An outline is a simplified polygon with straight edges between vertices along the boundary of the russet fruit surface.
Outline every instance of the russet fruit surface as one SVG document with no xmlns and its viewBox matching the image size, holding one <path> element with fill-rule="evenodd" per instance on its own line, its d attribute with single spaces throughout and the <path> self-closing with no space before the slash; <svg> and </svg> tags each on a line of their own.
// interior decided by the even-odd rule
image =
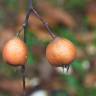
<svg viewBox="0 0 96 96">
<path fill-rule="evenodd" d="M 48 46 L 46 50 L 46 56 L 50 64 L 51 64 L 55 66 L 60 66 L 67 65 L 71 63 L 72 63 L 72 62 L 76 57 L 76 48 L 72 43 L 72 42 L 67 39 L 63 39 L 63 38 L 56 37 Z"/>
<path fill-rule="evenodd" d="M 16 66 L 20 65 L 24 65 L 26 63 L 28 54 L 28 50 L 26 44 L 20 39 L 16 37 L 8 41 L 5 45 L 3 49 L 3 54 L 2 54 L 4 59 L 8 64 L 12 65 L 16 65 Z"/>
</svg>

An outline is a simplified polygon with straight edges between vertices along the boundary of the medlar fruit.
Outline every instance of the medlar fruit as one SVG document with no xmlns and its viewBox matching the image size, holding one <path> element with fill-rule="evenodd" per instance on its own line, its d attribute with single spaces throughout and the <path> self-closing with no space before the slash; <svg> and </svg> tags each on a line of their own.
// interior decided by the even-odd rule
<svg viewBox="0 0 96 96">
<path fill-rule="evenodd" d="M 76 48 L 72 43 L 72 42 L 67 39 L 63 39 L 63 38 L 56 37 L 48 46 L 46 50 L 46 56 L 49 62 L 50 63 L 55 66 L 60 66 L 67 65 L 71 63 L 72 63 L 72 62 L 76 57 Z"/>
<path fill-rule="evenodd" d="M 5 45 L 3 49 L 3 55 L 2 53 L 4 60 L 9 64 L 18 66 L 16 65 L 24 65 L 26 63 L 28 54 L 28 50 L 26 44 L 20 39 L 16 37 L 8 41 Z"/>
</svg>

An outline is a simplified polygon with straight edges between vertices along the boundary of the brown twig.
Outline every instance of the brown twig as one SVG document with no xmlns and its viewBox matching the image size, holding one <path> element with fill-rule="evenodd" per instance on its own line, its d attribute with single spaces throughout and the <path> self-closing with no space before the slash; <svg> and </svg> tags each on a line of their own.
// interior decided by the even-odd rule
<svg viewBox="0 0 96 96">
<path fill-rule="evenodd" d="M 48 32 L 53 39 L 56 37 L 51 30 L 47 22 L 43 20 L 43 19 L 33 7 L 32 0 L 29 0 L 29 8 L 25 18 L 25 20 L 22 26 L 22 27 L 17 34 L 18 37 L 19 35 L 22 31 L 24 28 L 24 41 L 26 44 L 26 34 L 28 25 L 28 21 L 31 14 L 32 13 L 42 22 L 44 26 L 48 31 Z M 25 65 L 23 65 L 21 71 L 22 69 L 22 76 L 23 86 L 24 96 L 25 96 L 25 88 L 26 90 L 25 85 L 26 85 L 25 82 Z"/>
</svg>

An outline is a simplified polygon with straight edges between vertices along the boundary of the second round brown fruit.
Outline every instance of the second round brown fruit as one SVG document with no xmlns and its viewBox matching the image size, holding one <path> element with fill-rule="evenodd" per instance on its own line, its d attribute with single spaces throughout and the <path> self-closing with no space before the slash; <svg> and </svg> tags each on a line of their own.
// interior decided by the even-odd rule
<svg viewBox="0 0 96 96">
<path fill-rule="evenodd" d="M 20 65 L 24 65 L 25 64 L 27 60 L 28 52 L 26 44 L 20 39 L 16 37 L 8 41 L 5 45 L 3 49 L 3 53 L 2 54 L 4 59 L 8 64 L 16 66 Z"/>
<path fill-rule="evenodd" d="M 56 37 L 48 46 L 46 50 L 46 56 L 50 64 L 55 65 L 53 66 L 58 66 L 69 65 L 71 62 L 72 64 L 72 62 L 76 57 L 76 47 L 75 47 L 73 43 L 72 45 L 72 42 L 67 39 L 63 39 L 63 38 Z"/>
</svg>

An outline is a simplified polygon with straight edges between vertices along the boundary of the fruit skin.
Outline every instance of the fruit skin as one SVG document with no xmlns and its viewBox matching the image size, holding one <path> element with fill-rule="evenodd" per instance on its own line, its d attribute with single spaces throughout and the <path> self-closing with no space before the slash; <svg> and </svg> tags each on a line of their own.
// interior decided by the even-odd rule
<svg viewBox="0 0 96 96">
<path fill-rule="evenodd" d="M 26 44 L 20 39 L 16 37 L 8 41 L 5 45 L 3 49 L 3 53 L 2 54 L 4 59 L 8 64 L 16 66 L 20 65 L 24 65 L 26 63 L 28 54 L 28 50 Z"/>
<path fill-rule="evenodd" d="M 67 65 L 71 63 L 72 63 L 72 62 L 76 57 L 76 52 L 77 54 L 76 49 L 76 48 L 72 43 L 72 42 L 67 39 L 63 39 L 63 38 L 56 37 L 48 46 L 46 49 L 46 56 L 50 64 L 54 65 L 55 66 L 62 66 Z"/>
</svg>

